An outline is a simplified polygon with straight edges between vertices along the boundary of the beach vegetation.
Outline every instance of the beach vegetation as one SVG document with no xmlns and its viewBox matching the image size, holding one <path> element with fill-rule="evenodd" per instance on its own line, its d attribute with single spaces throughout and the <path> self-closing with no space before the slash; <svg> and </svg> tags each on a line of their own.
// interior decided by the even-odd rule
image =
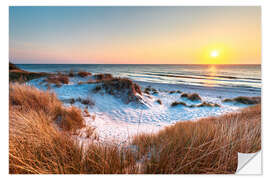
<svg viewBox="0 0 270 180">
<path fill-rule="evenodd" d="M 152 94 L 153 95 L 158 94 L 158 90 L 155 90 L 157 89 L 150 87 L 152 86 L 149 86 L 144 89 L 144 93 L 149 95 Z"/>
<path fill-rule="evenodd" d="M 95 79 L 100 81 L 103 80 L 109 80 L 113 78 L 112 74 L 108 74 L 104 73 L 106 74 L 95 74 L 94 77 Z"/>
<path fill-rule="evenodd" d="M 106 144 L 98 141 L 98 135 L 94 132 L 95 128 L 86 126 L 83 117 L 86 113 L 75 107 L 65 107 L 55 94 L 49 91 L 41 91 L 36 88 L 16 83 L 10 83 L 9 90 L 9 173 L 14 174 L 133 174 L 234 174 L 237 168 L 237 152 L 246 153 L 254 153 L 261 149 L 261 105 L 259 104 L 245 108 L 240 111 L 232 113 L 228 113 L 217 117 L 212 117 L 202 118 L 195 121 L 180 121 L 173 125 L 168 126 L 155 133 L 142 133 L 131 137 L 130 143 L 124 146 L 120 146 L 117 144 Z M 74 134 L 84 128 L 88 139 L 87 146 L 83 147 L 76 139 Z M 119 85 L 109 84 L 109 87 L 128 86 L 132 86 L 129 81 L 120 79 L 114 82 L 125 81 Z M 184 105 L 186 104 L 177 102 L 174 104 L 180 104 Z M 95 141 L 90 140 L 92 136 Z M 135 87 L 132 88 L 138 93 Z"/>
<path fill-rule="evenodd" d="M 163 102 L 159 99 L 155 101 L 157 102 L 157 103 L 161 105 L 162 103 Z"/>
<path fill-rule="evenodd" d="M 91 76 L 92 74 L 92 73 L 84 71 L 79 71 L 78 74 L 78 76 L 82 77 Z"/>
<path fill-rule="evenodd" d="M 45 78 L 42 82 L 42 83 L 53 84 L 57 86 L 57 87 L 61 87 L 64 84 L 68 84 L 69 82 L 69 77 L 66 75 L 60 73 L 56 75 L 51 75 Z"/>
<path fill-rule="evenodd" d="M 188 107 L 188 105 L 184 102 L 178 101 L 176 101 L 172 103 L 171 106 L 172 107 L 178 106 L 179 105 Z"/>
<path fill-rule="evenodd" d="M 9 81 L 12 82 L 25 83 L 23 82 L 29 81 L 33 79 L 39 78 L 42 77 L 50 75 L 48 73 L 40 72 L 31 72 L 23 70 L 19 68 L 15 65 L 11 63 L 9 63 Z"/>
<path fill-rule="evenodd" d="M 202 103 L 195 106 L 196 107 L 220 107 L 220 105 L 216 103 L 206 102 L 202 102 Z"/>
<path fill-rule="evenodd" d="M 195 93 L 187 94 L 189 93 L 185 93 L 181 94 L 181 96 L 182 98 L 186 98 L 192 101 L 200 101 L 201 100 L 201 96 L 200 98 L 199 94 Z"/>
<path fill-rule="evenodd" d="M 75 75 L 73 70 L 71 69 L 68 74 L 69 77 L 74 77 Z"/>
<path fill-rule="evenodd" d="M 257 104 L 261 103 L 261 97 L 250 97 L 244 96 L 240 96 L 235 98 L 230 99 L 228 98 L 229 99 L 224 99 L 223 102 L 235 102 L 245 104 L 251 105 L 253 104 Z"/>
<path fill-rule="evenodd" d="M 237 166 L 237 152 L 246 153 L 254 153 L 261 149 L 261 105 L 256 105 L 242 110 L 241 112 L 234 113 L 230 113 L 217 117 L 202 118 L 196 121 L 192 121 L 178 122 L 174 125 L 169 126 L 155 134 L 141 134 L 134 137 L 132 144 L 138 147 L 139 155 L 143 161 L 141 167 L 141 173 L 160 174 L 220 174 L 235 173 Z"/>
</svg>

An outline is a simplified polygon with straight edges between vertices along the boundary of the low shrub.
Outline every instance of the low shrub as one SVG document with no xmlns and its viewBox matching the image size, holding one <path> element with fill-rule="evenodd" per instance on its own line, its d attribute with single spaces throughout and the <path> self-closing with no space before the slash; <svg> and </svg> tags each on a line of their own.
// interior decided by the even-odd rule
<svg viewBox="0 0 270 180">
<path fill-rule="evenodd" d="M 83 71 L 79 71 L 78 74 L 78 76 L 82 77 L 91 76 L 92 74 L 93 73 Z"/>
<path fill-rule="evenodd" d="M 176 101 L 172 103 L 171 106 L 172 107 L 178 106 L 179 105 L 188 107 L 188 105 L 184 102 L 178 101 Z"/>
<path fill-rule="evenodd" d="M 110 74 L 95 74 L 94 77 L 96 80 L 108 80 L 113 78 L 114 77 Z"/>
<path fill-rule="evenodd" d="M 95 93 L 99 92 L 102 88 L 100 85 L 97 85 L 92 91 Z"/>
<path fill-rule="evenodd" d="M 101 84 L 102 89 L 104 89 L 106 93 L 113 95 L 117 97 L 121 97 L 124 102 L 128 104 L 130 102 L 135 101 L 133 102 L 138 102 L 139 100 L 139 96 L 138 98 L 137 93 L 141 95 L 142 95 L 142 93 L 140 87 L 140 86 L 135 83 L 132 82 L 132 80 L 125 78 L 112 78 L 114 79 L 106 80 L 102 81 L 102 86 Z"/>
<path fill-rule="evenodd" d="M 66 75 L 64 75 L 60 73 L 57 74 L 59 75 L 54 75 L 48 76 L 48 77 L 44 79 L 42 83 L 53 84 L 54 84 L 58 87 L 61 87 L 63 83 L 64 84 L 68 84 L 69 82 L 69 77 Z"/>
<path fill-rule="evenodd" d="M 21 70 L 14 64 L 9 62 L 9 70 Z"/>
<path fill-rule="evenodd" d="M 148 86 L 148 87 L 144 89 L 144 93 L 150 95 L 151 94 L 156 95 L 154 94 L 158 94 L 158 90 L 154 89 L 156 88 L 151 88 L 151 86 Z"/>
<path fill-rule="evenodd" d="M 68 74 L 69 77 L 74 77 L 75 75 L 73 70 L 70 70 Z"/>
<path fill-rule="evenodd" d="M 241 96 L 231 99 L 224 99 L 223 102 L 235 102 L 245 104 L 251 105 L 253 104 L 257 104 L 261 103 L 261 97 L 252 97 Z"/>
<path fill-rule="evenodd" d="M 194 93 L 190 94 L 184 93 L 180 96 L 183 98 L 186 98 L 192 101 L 200 101 L 201 99 L 202 98 L 198 95 L 200 94 Z"/>
<path fill-rule="evenodd" d="M 80 98 L 78 98 L 74 100 L 81 103 L 81 104 L 93 106 L 95 105 L 95 103 L 92 99 L 88 98 L 84 99 L 79 97 Z"/>
<path fill-rule="evenodd" d="M 220 107 L 220 105 L 216 103 L 206 102 L 204 102 L 198 105 L 195 106 L 197 107 Z"/>
<path fill-rule="evenodd" d="M 161 105 L 162 103 L 162 102 L 159 98 L 156 102 Z"/>
</svg>

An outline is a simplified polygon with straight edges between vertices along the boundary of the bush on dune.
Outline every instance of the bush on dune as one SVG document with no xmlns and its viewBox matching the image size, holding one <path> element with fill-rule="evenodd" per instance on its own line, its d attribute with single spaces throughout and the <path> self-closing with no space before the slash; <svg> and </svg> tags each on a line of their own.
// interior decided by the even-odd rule
<svg viewBox="0 0 270 180">
<path fill-rule="evenodd" d="M 40 72 L 31 72 L 23 70 L 22 70 L 15 65 L 11 63 L 9 63 L 9 81 L 14 82 L 24 83 L 24 82 L 34 79 L 39 78 L 44 76 L 48 76 L 48 73 Z"/>
<path fill-rule="evenodd" d="M 151 88 L 149 85 L 148 87 L 144 89 L 144 93 L 149 94 L 147 95 L 154 94 L 152 95 L 158 94 L 158 90 L 154 89 L 156 88 Z"/>
<path fill-rule="evenodd" d="M 178 106 L 179 105 L 188 107 L 188 105 L 184 102 L 178 101 L 180 102 L 176 101 L 172 103 L 171 106 L 172 107 Z"/>
<path fill-rule="evenodd" d="M 75 75 L 74 76 L 74 71 L 71 69 L 68 74 L 69 77 L 74 77 Z"/>
<path fill-rule="evenodd" d="M 224 99 L 223 102 L 236 102 L 244 104 L 249 104 L 247 105 L 253 104 L 257 104 L 261 103 L 261 97 L 252 97 L 241 96 L 231 99 Z"/>
<path fill-rule="evenodd" d="M 216 103 L 207 102 L 203 102 L 200 104 L 195 106 L 198 107 L 220 107 L 220 105 Z"/>
<path fill-rule="evenodd" d="M 9 62 L 9 70 L 18 70 L 19 68 L 14 64 Z"/>
<path fill-rule="evenodd" d="M 91 99 L 89 97 L 85 99 L 79 97 L 79 99 L 78 97 L 75 101 L 82 103 L 81 104 L 93 106 L 95 105 L 95 102 Z"/>
<path fill-rule="evenodd" d="M 93 73 L 83 71 L 79 71 L 78 74 L 78 76 L 82 77 L 91 76 L 92 74 Z"/>
<path fill-rule="evenodd" d="M 67 75 L 59 74 L 58 75 L 54 75 L 48 76 L 48 77 L 44 79 L 42 83 L 45 83 L 46 81 L 47 85 L 54 84 L 58 87 L 61 87 L 63 83 L 64 84 L 68 84 L 69 82 L 69 77 Z"/>
<path fill-rule="evenodd" d="M 114 77 L 110 74 L 105 74 L 107 73 L 103 74 L 95 74 L 94 77 L 96 80 L 108 80 L 113 78 Z"/>
<path fill-rule="evenodd" d="M 195 105 L 194 104 L 190 105 L 188 105 L 184 102 L 178 101 L 176 101 L 172 103 L 171 106 L 171 107 L 175 107 L 180 105 L 183 106 L 191 108 L 198 107 L 220 107 L 220 105 L 216 103 L 207 102 L 203 102 L 199 104 Z"/>
<path fill-rule="evenodd" d="M 162 105 L 162 101 L 159 99 L 155 101 L 157 102 L 157 103 L 161 105 Z"/>
<path fill-rule="evenodd" d="M 218 117 L 203 118 L 197 121 L 193 121 L 179 122 L 174 125 L 167 127 L 156 134 L 143 134 L 136 136 L 133 140 L 133 144 L 137 146 L 140 152 L 140 157 L 145 160 L 142 163 L 141 173 L 149 173 L 180 174 L 185 173 L 189 174 L 206 173 L 235 173 L 237 166 L 237 152 L 248 153 L 256 152 L 261 149 L 261 105 L 254 106 L 244 109 L 240 112 L 236 113 L 231 113 Z M 151 157 L 143 158 L 148 155 Z"/>
<path fill-rule="evenodd" d="M 198 95 L 200 94 L 194 93 L 190 94 L 186 93 L 184 93 L 180 96 L 183 98 L 186 98 L 192 101 L 200 101 L 201 99 L 202 98 Z"/>
<path fill-rule="evenodd" d="M 137 95 L 137 94 L 142 95 L 142 93 L 141 89 L 139 85 L 135 83 L 131 80 L 127 78 L 111 78 L 113 79 L 102 80 L 100 85 L 96 86 L 92 91 L 95 93 L 100 92 L 98 91 L 103 90 L 107 93 L 116 97 L 118 97 L 122 99 L 125 103 L 135 102 L 139 102 L 139 98 L 140 99 Z"/>
</svg>

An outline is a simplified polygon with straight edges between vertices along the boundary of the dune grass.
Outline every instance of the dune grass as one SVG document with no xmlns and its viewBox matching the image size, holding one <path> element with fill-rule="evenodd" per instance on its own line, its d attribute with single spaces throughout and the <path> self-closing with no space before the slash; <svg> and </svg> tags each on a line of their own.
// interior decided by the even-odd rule
<svg viewBox="0 0 270 180">
<path fill-rule="evenodd" d="M 151 134 L 141 134 L 132 138 L 131 146 L 120 146 L 112 144 L 103 144 L 89 140 L 87 148 L 78 143 L 72 132 L 85 127 L 84 124 L 81 111 L 74 107 L 70 108 L 64 107 L 54 94 L 48 91 L 41 91 L 35 88 L 24 85 L 10 83 L 9 110 L 9 172 L 12 174 L 23 174 L 27 173 L 34 174 L 102 174 L 128 173 L 131 174 L 144 173 L 148 173 L 152 174 L 161 173 L 169 174 L 174 173 L 179 174 L 186 173 L 190 174 L 197 173 L 234 173 L 237 166 L 237 152 L 248 153 L 255 152 L 261 149 L 261 106 L 258 105 L 246 108 L 236 113 L 229 113 L 224 116 L 203 118 L 197 121 L 193 121 L 179 122 L 162 130 L 157 133 Z M 88 133 L 91 137 L 92 131 Z"/>
<path fill-rule="evenodd" d="M 135 161 L 129 149 L 119 148 L 113 145 L 104 145 L 97 143 L 93 143 L 89 142 L 89 146 L 86 150 L 75 140 L 71 137 L 71 132 L 84 127 L 83 119 L 80 110 L 74 107 L 66 109 L 53 93 L 41 91 L 35 88 L 24 85 L 10 83 L 9 94 L 10 92 L 9 101 L 9 173 L 14 174 L 67 174 L 90 173 L 134 173 L 136 169 L 134 165 Z"/>
<path fill-rule="evenodd" d="M 48 73 L 40 72 L 31 72 L 23 70 L 19 68 L 14 64 L 9 62 L 9 81 L 12 82 L 24 83 L 25 82 L 33 79 L 38 78 L 45 76 L 48 76 Z"/>
<path fill-rule="evenodd" d="M 63 84 L 67 84 L 69 83 L 69 79 L 68 75 L 65 75 L 60 73 L 56 75 L 51 75 L 44 79 L 42 83 L 47 83 L 47 85 L 53 84 L 57 86 L 57 87 L 61 87 Z"/>
<path fill-rule="evenodd" d="M 167 127 L 156 134 L 142 134 L 135 137 L 134 138 L 132 143 L 138 147 L 139 155 L 143 160 L 141 170 L 142 173 L 158 174 L 189 174 L 212 173 L 235 173 L 237 166 L 237 152 L 248 153 L 256 152 L 261 149 L 261 105 L 254 106 L 244 109 L 240 112 L 236 113 L 231 113 L 218 117 L 212 117 L 204 118 L 194 122 L 190 121 L 184 122 L 179 122 L 174 125 Z"/>
</svg>

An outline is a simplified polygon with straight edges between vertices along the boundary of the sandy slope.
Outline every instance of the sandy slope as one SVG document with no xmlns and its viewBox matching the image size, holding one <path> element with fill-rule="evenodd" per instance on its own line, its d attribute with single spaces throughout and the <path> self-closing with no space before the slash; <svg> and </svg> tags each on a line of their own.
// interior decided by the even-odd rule
<svg viewBox="0 0 270 180">
<path fill-rule="evenodd" d="M 133 103 L 126 104 L 116 97 L 102 93 L 93 93 L 92 89 L 97 85 L 93 84 L 88 84 L 78 85 L 77 83 L 81 81 L 85 81 L 89 78 L 74 77 L 70 79 L 70 83 L 59 88 L 53 86 L 52 89 L 63 102 L 68 106 L 70 106 L 69 99 L 79 97 L 84 99 L 87 98 L 91 99 L 95 104 L 94 106 L 87 106 L 77 102 L 74 105 L 83 109 L 87 108 L 92 117 L 85 117 L 86 124 L 96 127 L 96 130 L 101 140 L 108 141 L 115 139 L 119 140 L 119 143 L 127 141 L 133 135 L 142 132 L 154 132 L 167 125 L 186 120 L 195 120 L 202 117 L 215 116 L 229 112 L 235 111 L 242 107 L 247 107 L 245 105 L 230 103 L 223 103 L 221 99 L 236 97 L 244 94 L 246 96 L 261 96 L 256 92 L 243 92 L 240 90 L 220 88 L 206 87 L 183 86 L 179 85 L 138 82 L 136 82 L 144 88 L 150 85 L 152 87 L 156 88 L 159 92 L 158 94 L 148 96 L 144 93 L 142 97 L 144 107 Z M 220 104 L 222 107 L 204 107 L 192 108 L 180 106 L 178 107 L 171 107 L 171 103 L 175 101 L 182 101 L 189 105 L 194 104 L 198 104 L 201 102 L 193 102 L 187 99 L 181 98 L 181 94 L 177 93 L 169 94 L 170 90 L 179 90 L 183 92 L 194 93 L 194 92 L 199 93 L 203 101 L 211 102 Z M 46 87 L 40 83 L 43 78 L 31 80 L 28 84 L 33 85 L 45 91 Z M 156 102 L 157 98 L 161 100 L 162 104 Z"/>
</svg>

